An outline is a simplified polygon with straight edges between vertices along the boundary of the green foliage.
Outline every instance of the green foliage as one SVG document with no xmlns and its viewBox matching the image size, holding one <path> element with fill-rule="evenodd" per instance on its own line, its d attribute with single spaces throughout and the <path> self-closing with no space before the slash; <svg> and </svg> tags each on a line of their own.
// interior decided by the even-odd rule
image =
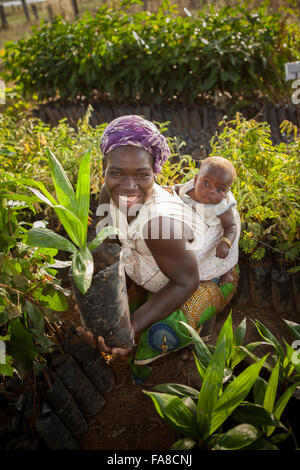
<svg viewBox="0 0 300 470">
<path fill-rule="evenodd" d="M 18 119 L 6 114 L 0 114 L 0 178 L 4 179 L 4 173 L 26 177 L 43 182 L 49 189 L 50 193 L 54 194 L 54 189 L 51 177 L 50 168 L 48 164 L 47 147 L 51 148 L 59 158 L 64 170 L 68 173 L 71 184 L 75 185 L 78 171 L 78 156 L 84 154 L 89 148 L 91 152 L 91 193 L 97 193 L 101 185 L 102 161 L 99 149 L 101 136 L 107 124 L 100 125 L 94 128 L 89 123 L 93 107 L 89 106 L 84 117 L 77 122 L 77 130 L 66 123 L 66 118 L 62 119 L 57 126 L 52 127 L 39 119 L 20 115 Z"/>
<path fill-rule="evenodd" d="M 273 348 L 275 353 L 272 357 L 274 362 L 273 373 L 275 368 L 278 368 L 278 383 L 281 391 L 286 391 L 287 387 L 292 384 L 299 383 L 300 379 L 300 364 L 299 353 L 290 345 L 285 340 L 285 351 L 278 340 L 271 332 L 268 328 L 263 325 L 259 320 L 255 320 L 255 326 L 260 336 Z M 294 335 L 296 339 L 299 339 L 299 335 L 300 325 L 283 319 Z"/>
<path fill-rule="evenodd" d="M 39 29 L 35 27 L 31 36 L 16 42 L 6 42 L 3 60 L 6 82 L 16 81 L 21 85 L 24 95 L 31 96 L 34 92 L 42 99 L 51 97 L 74 98 L 80 96 L 90 97 L 95 92 L 102 98 L 121 101 L 140 99 L 157 101 L 173 99 L 193 101 L 203 94 L 217 90 L 226 91 L 233 95 L 238 94 L 247 99 L 259 90 L 267 97 L 277 99 L 279 94 L 285 96 L 284 63 L 299 59 L 299 27 L 278 13 L 268 13 L 264 5 L 252 11 L 243 5 L 231 7 L 221 7 L 218 11 L 212 6 L 199 11 L 191 17 L 177 15 L 176 7 L 167 2 L 162 2 L 157 13 L 144 12 L 130 13 L 125 2 L 120 7 L 102 5 L 94 17 L 89 13 L 71 24 L 59 17 L 50 23 L 44 23 Z"/>
<path fill-rule="evenodd" d="M 45 322 L 48 321 L 47 317 L 53 318 L 54 312 L 65 311 L 68 305 L 66 297 L 69 292 L 62 289 L 59 282 L 55 277 L 57 271 L 49 267 L 55 262 L 54 257 L 57 253 L 57 249 L 49 248 L 33 248 L 23 242 L 27 231 L 26 226 L 31 225 L 23 221 L 24 211 L 29 209 L 27 204 L 21 201 L 6 199 L 6 183 L 2 182 L 0 188 L 0 225 L 1 229 L 0 242 L 0 338 L 6 345 L 6 352 L 5 363 L 0 365 L 0 373 L 11 377 L 15 368 L 22 374 L 33 367 L 37 370 L 41 370 L 45 362 L 44 354 L 50 352 L 54 343 L 49 338 L 45 329 Z"/>
<path fill-rule="evenodd" d="M 197 443 L 200 448 L 216 450 L 256 449 L 277 448 L 275 444 L 287 438 L 290 432 L 280 421 L 281 416 L 290 398 L 299 384 L 300 377 L 281 394 L 279 390 L 280 362 L 279 361 L 271 371 L 268 382 L 258 376 L 262 367 L 266 366 L 266 357 L 260 358 L 251 356 L 255 362 L 247 367 L 236 377 L 233 372 L 234 367 L 246 356 L 242 355 L 237 362 L 236 354 L 241 351 L 244 353 L 247 346 L 241 349 L 246 329 L 245 319 L 233 332 L 231 317 L 230 313 L 219 334 L 216 346 L 207 346 L 195 331 L 189 325 L 184 324 L 193 337 L 196 351 L 196 365 L 202 381 L 200 391 L 188 386 L 173 383 L 157 385 L 154 392 L 143 391 L 151 397 L 158 413 L 166 422 L 185 437 L 172 445 L 172 449 L 191 450 Z M 228 418 L 235 421 L 239 424 L 228 430 Z M 246 400 L 251 396 L 250 392 L 253 387 L 254 403 Z M 273 434 L 278 427 L 283 432 Z M 250 344 L 257 346 L 264 343 L 259 342 Z M 222 432 L 222 427 L 226 427 L 226 432 Z"/>
<path fill-rule="evenodd" d="M 211 143 L 212 147 L 211 155 L 219 155 L 232 161 L 237 171 L 237 178 L 232 189 L 237 202 L 242 224 L 240 246 L 244 252 L 250 255 L 253 260 L 261 260 L 267 254 L 273 251 L 281 253 L 283 258 L 293 266 L 299 258 L 300 246 L 299 224 L 300 220 L 299 188 L 300 184 L 300 163 L 299 159 L 300 145 L 300 139 L 295 126 L 287 121 L 282 122 L 281 129 L 288 139 L 288 143 L 272 144 L 270 127 L 267 123 L 247 120 L 238 113 L 234 121 L 221 121 L 222 129 L 218 136 L 214 136 Z"/>
<path fill-rule="evenodd" d="M 88 216 L 89 212 L 90 196 L 90 150 L 88 150 L 82 158 L 79 167 L 77 183 L 75 192 L 66 173 L 60 163 L 51 150 L 47 149 L 47 153 L 57 200 L 55 200 L 45 188 L 42 183 L 38 183 L 39 191 L 34 188 L 28 187 L 42 202 L 46 202 L 56 213 L 72 243 L 66 238 L 59 235 L 53 231 L 40 227 L 29 230 L 25 237 L 25 242 L 32 246 L 48 247 L 68 251 L 72 253 L 72 275 L 76 285 L 81 293 L 84 295 L 91 286 L 94 268 L 92 253 L 87 245 Z M 91 241 L 91 246 L 95 248 L 101 243 L 103 236 L 100 231 L 100 235 L 96 237 Z M 112 227 L 107 227 L 105 231 L 105 235 L 114 233 L 118 233 L 118 230 Z M 22 179 L 17 180 L 19 185 L 24 183 Z M 35 180 L 30 183 L 36 185 Z"/>
</svg>

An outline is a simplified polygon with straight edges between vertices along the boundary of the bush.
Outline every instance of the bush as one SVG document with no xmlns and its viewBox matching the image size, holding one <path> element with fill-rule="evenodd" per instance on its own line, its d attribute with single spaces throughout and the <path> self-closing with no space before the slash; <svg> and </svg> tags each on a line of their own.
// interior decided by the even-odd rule
<svg viewBox="0 0 300 470">
<path fill-rule="evenodd" d="M 24 95 L 29 96 L 36 92 L 40 98 L 74 98 L 78 96 L 89 97 L 94 94 L 103 98 L 121 101 L 141 99 L 145 102 L 153 99 L 158 103 L 163 100 L 180 100 L 193 101 L 205 93 L 213 93 L 217 89 L 233 94 L 237 93 L 246 98 L 259 91 L 266 97 L 277 100 L 279 95 L 284 96 L 284 63 L 299 59 L 299 28 L 279 13 L 268 14 L 261 6 L 255 13 L 247 11 L 246 6 L 222 7 L 219 11 L 203 9 L 194 17 L 182 17 L 177 14 L 176 8 L 167 2 L 163 2 L 157 13 L 141 12 L 130 14 L 125 6 L 125 11 L 103 5 L 94 17 L 88 14 L 71 24 L 58 17 L 50 24 L 43 24 L 40 29 L 34 28 L 31 36 L 16 43 L 6 43 L 3 60 L 6 73 L 4 79 L 17 81 L 21 85 Z"/>
<path fill-rule="evenodd" d="M 36 374 L 42 370 L 46 362 L 44 355 L 52 351 L 54 344 L 51 338 L 53 331 L 50 321 L 57 321 L 59 317 L 53 313 L 66 310 L 68 306 L 67 298 L 68 292 L 61 288 L 60 281 L 56 279 L 56 270 L 49 266 L 55 264 L 54 257 L 59 250 L 48 248 L 33 248 L 25 244 L 22 239 L 30 224 L 24 220 L 24 210 L 28 209 L 28 205 L 23 201 L 10 200 L 6 198 L 7 184 L 3 179 L 0 184 L 0 224 L 1 228 L 0 243 L 0 341 L 6 344 L 6 353 L 4 359 L 0 361 L 0 374 L 4 376 L 12 376 L 15 368 L 21 376 L 33 368 Z"/>
<path fill-rule="evenodd" d="M 57 154 L 62 164 L 68 173 L 71 183 L 76 183 L 80 157 L 91 147 L 91 187 L 92 193 L 97 193 L 101 188 L 102 160 L 100 150 L 100 139 L 106 124 L 100 125 L 95 128 L 88 123 L 93 108 L 89 108 L 83 119 L 78 121 L 77 130 L 67 124 L 65 118 L 61 120 L 57 126 L 52 127 L 38 119 L 25 117 L 19 120 L 5 114 L 0 114 L 0 178 L 4 172 L 20 176 L 37 179 L 54 191 L 46 151 L 47 146 Z"/>
</svg>

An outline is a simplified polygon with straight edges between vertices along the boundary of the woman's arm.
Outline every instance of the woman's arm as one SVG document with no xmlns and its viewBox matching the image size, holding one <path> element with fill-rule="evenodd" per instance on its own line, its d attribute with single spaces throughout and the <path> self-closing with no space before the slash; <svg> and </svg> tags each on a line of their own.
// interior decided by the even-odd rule
<svg viewBox="0 0 300 470">
<path fill-rule="evenodd" d="M 197 262 L 193 251 L 185 249 L 185 237 L 179 238 L 178 233 L 183 233 L 183 224 L 175 220 L 166 218 L 158 218 L 156 221 L 158 225 L 158 237 L 157 234 L 157 224 L 153 231 L 153 224 L 149 223 L 147 229 L 149 233 L 149 237 L 145 241 L 161 271 L 169 279 L 169 283 L 154 295 L 131 315 L 132 326 L 136 333 L 155 322 L 164 318 L 183 305 L 183 304 L 192 294 L 198 287 L 200 282 Z M 163 229 L 164 223 L 170 224 L 170 236 L 167 240 L 163 236 Z M 156 238 L 150 236 L 152 227 L 152 233 L 156 233 Z"/>
</svg>

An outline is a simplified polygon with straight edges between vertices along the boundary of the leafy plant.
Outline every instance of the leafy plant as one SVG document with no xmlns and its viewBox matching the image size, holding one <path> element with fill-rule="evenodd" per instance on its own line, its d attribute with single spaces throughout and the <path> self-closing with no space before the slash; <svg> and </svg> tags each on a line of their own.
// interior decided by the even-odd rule
<svg viewBox="0 0 300 470">
<path fill-rule="evenodd" d="M 23 201 L 6 199 L 6 181 L 1 181 L 0 186 L 0 225 L 1 229 L 0 240 L 0 340 L 6 344 L 6 352 L 4 360 L 0 364 L 0 373 L 4 376 L 12 376 L 15 368 L 21 375 L 32 368 L 37 373 L 45 366 L 45 360 L 44 355 L 52 350 L 55 340 L 50 322 L 57 319 L 57 312 L 66 310 L 68 305 L 67 298 L 69 292 L 61 288 L 60 283 L 55 276 L 57 271 L 49 266 L 55 263 L 54 257 L 57 253 L 57 249 L 43 248 L 33 248 L 24 243 L 22 239 L 27 232 L 27 226 L 31 225 L 22 220 L 24 213 L 30 207 Z"/>
<path fill-rule="evenodd" d="M 227 382 L 233 375 L 235 367 L 243 361 L 248 356 L 257 361 L 258 357 L 254 355 L 253 350 L 260 346 L 268 343 L 264 341 L 258 341 L 250 343 L 244 346 L 243 343 L 246 332 L 246 317 L 233 331 L 232 320 L 232 314 L 230 312 L 220 331 L 216 344 L 217 345 L 221 342 L 223 337 L 226 337 L 225 364 L 223 382 Z M 198 372 L 201 378 L 204 379 L 205 373 L 215 351 L 216 347 L 212 345 L 207 345 L 201 337 L 192 327 L 187 324 L 185 325 L 193 339 L 195 347 L 196 353 L 195 359 Z M 271 366 L 266 361 L 262 367 L 272 370 Z M 200 325 L 207 321 L 208 317 L 202 317 L 199 323 Z"/>
<path fill-rule="evenodd" d="M 176 6 L 164 0 L 156 13 L 140 12 L 131 13 L 126 2 L 119 6 L 102 5 L 94 17 L 89 12 L 71 24 L 58 16 L 50 23 L 43 23 L 40 28 L 34 27 L 31 37 L 15 42 L 6 42 L 3 60 L 5 71 L 4 79 L 8 82 L 18 81 L 25 96 L 35 93 L 41 98 L 74 98 L 80 96 L 89 97 L 95 93 L 102 98 L 124 102 L 141 98 L 144 102 L 154 100 L 157 104 L 163 100 L 194 101 L 205 94 L 220 90 L 233 96 L 238 95 L 247 101 L 250 97 L 258 95 L 258 90 L 267 98 L 277 100 L 279 95 L 285 97 L 284 63 L 299 60 L 299 29 L 294 19 L 283 17 L 280 12 L 268 13 L 264 6 L 252 9 L 243 5 L 204 8 L 191 17 L 179 15 Z"/>
<path fill-rule="evenodd" d="M 255 325 L 259 334 L 267 343 L 273 347 L 275 353 L 272 357 L 274 362 L 273 370 L 274 372 L 274 368 L 278 368 L 278 382 L 281 391 L 285 391 L 289 385 L 300 384 L 300 370 L 299 361 L 296 356 L 296 351 L 284 340 L 286 350 L 285 352 L 277 338 L 276 339 L 270 330 L 259 321 L 255 320 Z M 299 324 L 285 320 L 284 321 L 294 334 L 297 340 L 300 338 L 299 332 L 300 326 Z"/>
<path fill-rule="evenodd" d="M 216 436 L 215 433 L 231 414 L 234 410 L 245 398 L 253 385 L 266 358 L 250 366 L 236 378 L 223 390 L 222 380 L 224 375 L 225 361 L 225 340 L 223 339 L 217 347 L 206 369 L 200 392 L 194 389 L 190 390 L 180 385 L 178 390 L 177 384 L 168 384 L 156 387 L 159 391 L 164 389 L 164 393 L 143 391 L 152 398 L 157 411 L 162 418 L 179 432 L 188 438 L 188 440 L 181 440 L 173 445 L 172 449 L 185 449 L 186 445 L 191 446 L 191 438 L 197 439 L 199 447 L 216 448 L 225 436 L 221 434 Z M 245 425 L 241 439 L 237 446 L 226 446 L 232 449 L 245 447 L 258 438 L 259 434 L 253 426 Z M 168 386 L 172 387 L 174 393 L 167 393 Z M 230 431 L 226 436 L 230 441 Z M 192 399 L 191 393 L 198 398 Z M 185 394 L 177 396 L 178 392 Z M 233 434 L 240 431 L 236 429 Z"/>
<path fill-rule="evenodd" d="M 266 342 L 251 343 L 245 347 L 241 346 L 244 339 L 246 324 L 244 319 L 233 333 L 230 313 L 218 336 L 216 346 L 206 345 L 195 330 L 188 325 L 184 324 L 193 338 L 196 352 L 195 358 L 197 369 L 202 381 L 200 391 L 188 386 L 171 383 L 158 385 L 154 388 L 155 392 L 143 391 L 153 399 L 156 410 L 163 419 L 185 437 L 174 444 L 171 449 L 189 449 L 197 445 L 201 448 L 216 450 L 254 449 L 278 448 L 274 445 L 287 437 L 290 433 L 279 420 L 291 396 L 299 382 L 292 385 L 276 400 L 278 395 L 279 363 L 272 369 L 266 362 L 267 355 L 260 359 L 251 353 L 251 349 Z M 233 371 L 234 367 L 244 359 L 248 353 L 256 361 L 235 377 Z M 262 367 L 266 367 L 271 373 L 268 383 L 260 378 L 259 374 Z M 255 403 L 248 401 L 252 387 L 254 392 Z M 282 428 L 284 433 L 272 435 L 276 428 Z M 238 421 L 238 425 L 232 427 L 233 421 Z"/>
<path fill-rule="evenodd" d="M 247 352 L 241 345 L 244 339 L 246 323 L 244 319 L 233 333 L 231 315 L 230 313 L 219 334 L 216 346 L 207 346 L 195 330 L 188 325 L 184 324 L 193 338 L 196 352 L 195 360 L 198 372 L 202 380 L 201 391 L 179 384 L 162 384 L 155 387 L 155 392 L 143 392 L 151 397 L 160 416 L 180 433 L 187 437 L 173 444 L 172 449 L 188 449 L 196 445 L 196 440 L 200 448 L 217 449 L 233 449 L 247 448 L 264 435 L 264 430 L 259 427 L 260 423 L 277 427 L 282 425 L 268 409 L 256 404 L 255 413 L 251 422 L 246 421 L 224 432 L 220 432 L 222 426 L 228 426 L 228 420 L 234 412 L 239 410 L 241 405 L 252 405 L 244 401 L 258 378 L 261 368 L 265 365 L 266 357 L 261 358 L 255 358 L 255 362 L 238 375 L 233 376 L 233 368 L 248 354 L 246 353 L 262 342 L 249 344 Z"/>
<path fill-rule="evenodd" d="M 78 170 L 78 154 L 84 153 L 90 148 L 91 178 L 91 194 L 97 194 L 101 186 L 102 160 L 99 150 L 101 136 L 106 125 L 106 123 L 93 128 L 89 123 L 93 110 L 90 105 L 83 118 L 76 123 L 76 128 L 68 125 L 65 118 L 60 121 L 57 126 L 52 127 L 39 119 L 25 116 L 19 114 L 15 117 L 5 114 L 0 114 L 0 175 L 3 180 L 4 173 L 10 173 L 11 177 L 19 175 L 28 177 L 43 182 L 50 191 L 54 193 L 54 189 L 49 166 L 46 148 L 52 148 L 55 153 L 59 153 L 61 163 L 68 175 L 71 183 L 75 186 Z M 39 209 L 37 203 L 34 208 Z M 46 210 L 46 217 L 50 215 Z"/>
<path fill-rule="evenodd" d="M 72 253 L 72 275 L 77 286 L 81 293 L 85 294 L 91 285 L 93 274 L 93 257 L 91 251 L 99 246 L 108 235 L 119 232 L 114 227 L 106 227 L 87 245 L 87 237 L 88 221 L 90 198 L 90 150 L 85 153 L 81 160 L 79 168 L 76 190 L 75 192 L 63 168 L 51 150 L 47 149 L 48 158 L 57 198 L 57 200 L 48 192 L 43 184 L 32 181 L 28 183 L 35 186 L 39 189 L 32 187 L 28 187 L 41 201 L 47 204 L 54 209 L 66 232 L 70 240 L 44 227 L 34 228 L 28 231 L 25 238 L 27 245 L 53 248 Z M 27 180 L 18 180 L 18 184 Z"/>
</svg>

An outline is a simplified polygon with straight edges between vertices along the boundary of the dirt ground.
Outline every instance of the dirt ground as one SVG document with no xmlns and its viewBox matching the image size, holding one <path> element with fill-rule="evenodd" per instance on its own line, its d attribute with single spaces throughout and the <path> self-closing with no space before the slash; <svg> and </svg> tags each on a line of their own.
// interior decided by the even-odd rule
<svg viewBox="0 0 300 470">
<path fill-rule="evenodd" d="M 196 388 L 200 387 L 200 381 L 191 351 L 189 359 L 182 359 L 182 350 L 160 358 L 151 364 L 152 370 L 146 382 L 141 385 L 133 385 L 131 377 L 131 371 L 127 359 L 114 356 L 109 359 L 109 364 L 114 373 L 116 384 L 113 390 L 109 393 L 104 394 L 106 401 L 104 409 L 89 421 L 89 431 L 82 437 L 81 444 L 83 450 L 168 450 L 177 438 L 174 430 L 163 421 L 159 416 L 150 397 L 144 394 L 142 390 L 152 390 L 155 385 L 171 382 L 189 385 Z M 251 320 L 258 319 L 281 341 L 283 337 L 291 343 L 294 339 L 278 313 L 273 310 L 260 309 L 249 306 L 240 308 L 233 302 L 222 312 L 218 314 L 210 343 L 215 344 L 219 332 L 231 308 L 234 328 L 246 317 L 247 321 L 247 330 L 244 344 L 261 339 Z M 61 319 L 67 328 L 71 322 L 76 326 L 80 325 L 79 313 L 72 304 L 67 312 L 62 314 Z M 272 348 L 268 346 L 262 346 L 256 349 L 255 353 L 260 356 L 268 352 L 272 352 Z M 285 318 L 299 323 L 299 315 L 296 311 L 285 314 Z"/>
</svg>

